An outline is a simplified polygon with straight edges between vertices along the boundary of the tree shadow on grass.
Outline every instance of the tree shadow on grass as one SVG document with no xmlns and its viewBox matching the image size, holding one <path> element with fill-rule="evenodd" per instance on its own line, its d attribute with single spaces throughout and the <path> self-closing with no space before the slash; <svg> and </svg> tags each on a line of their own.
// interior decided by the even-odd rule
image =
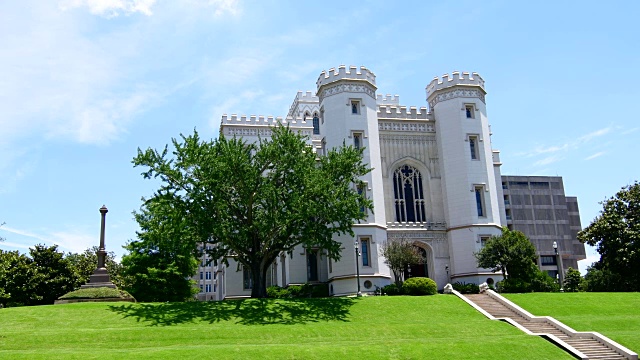
<svg viewBox="0 0 640 360">
<path fill-rule="evenodd" d="M 133 317 L 139 322 L 147 322 L 152 326 L 164 326 L 203 321 L 210 323 L 225 321 L 234 321 L 238 324 L 249 325 L 288 324 L 302 324 L 311 322 L 330 321 L 348 321 L 350 307 L 358 300 L 352 298 L 320 298 L 316 299 L 253 299 L 212 302 L 195 302 L 148 304 L 110 305 L 108 309 L 126 318 Z"/>
</svg>

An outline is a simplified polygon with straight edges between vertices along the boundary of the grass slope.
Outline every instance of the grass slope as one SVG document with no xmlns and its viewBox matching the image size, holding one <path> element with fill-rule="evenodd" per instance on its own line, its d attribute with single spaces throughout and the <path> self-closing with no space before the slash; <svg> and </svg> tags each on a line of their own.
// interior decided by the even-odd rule
<svg viewBox="0 0 640 360">
<path fill-rule="evenodd" d="M 640 353 L 640 293 L 541 293 L 519 294 L 502 294 L 531 313 L 540 316 L 551 316 L 571 327 L 578 331 L 593 331 L 598 332 L 623 345 L 636 353 Z"/>
<path fill-rule="evenodd" d="M 167 359 L 186 358 L 209 359 L 351 359 L 355 358 L 390 359 L 572 359 L 568 355 L 545 340 L 527 335 L 504 323 L 487 319 L 455 296 L 438 295 L 427 297 L 379 297 L 290 300 L 252 300 L 200 303 L 133 304 L 111 303 L 85 303 L 51 306 L 0 309 L 0 359 Z"/>
</svg>

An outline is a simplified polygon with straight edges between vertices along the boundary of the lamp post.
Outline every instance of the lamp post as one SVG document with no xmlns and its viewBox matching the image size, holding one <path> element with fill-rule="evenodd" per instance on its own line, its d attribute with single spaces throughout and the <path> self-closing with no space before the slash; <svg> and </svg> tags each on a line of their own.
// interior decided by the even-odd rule
<svg viewBox="0 0 640 360">
<path fill-rule="evenodd" d="M 564 276 L 561 261 L 560 255 L 558 251 L 558 245 L 556 241 L 554 241 L 553 244 L 554 251 L 555 253 L 558 272 L 558 279 L 560 287 L 560 291 L 563 292 L 563 286 Z"/>
<path fill-rule="evenodd" d="M 355 252 L 356 258 L 356 269 L 357 289 L 357 297 L 361 297 L 362 295 L 360 287 L 360 283 L 359 264 L 359 255 L 360 257 L 359 248 L 359 244 L 357 239 L 354 243 Z"/>
<path fill-rule="evenodd" d="M 449 274 L 449 265 L 446 265 L 445 268 L 446 273 L 447 277 L 447 283 L 450 283 Z"/>
</svg>

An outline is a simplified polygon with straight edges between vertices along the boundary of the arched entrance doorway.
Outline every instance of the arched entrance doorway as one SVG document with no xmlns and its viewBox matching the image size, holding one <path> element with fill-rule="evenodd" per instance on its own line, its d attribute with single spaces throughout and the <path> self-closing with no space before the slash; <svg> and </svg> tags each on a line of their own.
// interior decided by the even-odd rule
<svg viewBox="0 0 640 360">
<path fill-rule="evenodd" d="M 421 264 L 420 263 L 416 264 L 411 264 L 405 271 L 404 276 L 405 280 L 412 277 L 429 277 L 427 252 L 424 248 L 414 245 L 414 246 L 422 257 L 423 260 Z"/>
</svg>

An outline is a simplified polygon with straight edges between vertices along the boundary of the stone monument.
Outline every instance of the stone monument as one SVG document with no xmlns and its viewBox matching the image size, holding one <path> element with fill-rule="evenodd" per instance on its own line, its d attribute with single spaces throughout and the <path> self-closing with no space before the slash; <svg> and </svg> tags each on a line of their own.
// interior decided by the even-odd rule
<svg viewBox="0 0 640 360">
<path fill-rule="evenodd" d="M 101 214 L 100 244 L 97 253 L 98 260 L 97 267 L 87 283 L 81 286 L 81 288 L 88 288 L 105 287 L 116 288 L 115 284 L 110 281 L 110 277 L 106 268 L 105 263 L 107 253 L 105 249 L 105 221 L 108 210 L 104 204 L 99 210 Z"/>
</svg>

